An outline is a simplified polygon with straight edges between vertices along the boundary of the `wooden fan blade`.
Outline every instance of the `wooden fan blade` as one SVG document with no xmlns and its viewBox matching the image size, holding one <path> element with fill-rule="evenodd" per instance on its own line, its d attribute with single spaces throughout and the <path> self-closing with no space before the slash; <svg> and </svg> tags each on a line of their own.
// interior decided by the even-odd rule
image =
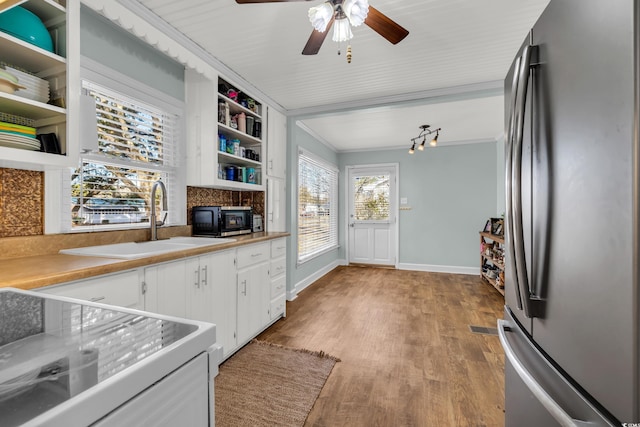
<svg viewBox="0 0 640 427">
<path fill-rule="evenodd" d="M 290 2 L 311 1 L 315 1 L 313 0 L 236 0 L 236 3 L 241 4 L 263 3 L 282 2 Z"/>
<path fill-rule="evenodd" d="M 333 16 L 330 22 L 329 22 L 325 31 L 324 32 L 320 32 L 314 29 L 304 48 L 303 47 L 302 55 L 314 55 L 318 53 L 322 45 L 334 22 L 334 18 Z"/>
<path fill-rule="evenodd" d="M 369 10 L 366 18 L 364 22 L 367 25 L 386 39 L 393 44 L 396 44 L 403 40 L 410 32 L 370 5 L 369 6 Z"/>
</svg>

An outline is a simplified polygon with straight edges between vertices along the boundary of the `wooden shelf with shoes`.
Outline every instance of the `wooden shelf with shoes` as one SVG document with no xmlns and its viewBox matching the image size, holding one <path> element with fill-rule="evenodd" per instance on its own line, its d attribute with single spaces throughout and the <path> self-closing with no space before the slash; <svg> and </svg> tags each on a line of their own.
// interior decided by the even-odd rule
<svg viewBox="0 0 640 427">
<path fill-rule="evenodd" d="M 505 266 L 504 259 L 505 253 L 503 229 L 503 219 L 492 218 L 486 222 L 484 231 L 479 231 L 480 239 L 480 273 L 481 277 L 498 291 L 498 292 L 504 296 L 504 282 Z"/>
</svg>

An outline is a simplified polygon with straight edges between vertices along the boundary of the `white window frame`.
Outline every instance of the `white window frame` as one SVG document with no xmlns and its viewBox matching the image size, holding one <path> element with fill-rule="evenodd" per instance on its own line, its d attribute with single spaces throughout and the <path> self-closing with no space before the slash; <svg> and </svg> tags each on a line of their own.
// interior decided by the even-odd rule
<svg viewBox="0 0 640 427">
<path fill-rule="evenodd" d="M 173 179 L 167 188 L 169 195 L 169 212 L 167 216 L 167 225 L 186 225 L 186 183 L 184 163 L 185 159 L 182 144 L 185 139 L 184 113 L 185 109 L 184 102 L 162 92 L 91 59 L 82 56 L 81 60 L 80 79 L 89 81 L 114 91 L 124 94 L 145 104 L 151 105 L 169 113 L 177 115 L 177 135 L 176 160 Z M 71 225 L 71 173 L 75 167 L 61 170 L 45 172 L 45 234 L 137 229 L 150 227 L 148 223 L 121 224 L 75 227 Z M 81 157 L 86 159 L 92 157 L 79 154 L 75 157 L 78 165 Z"/>
<path fill-rule="evenodd" d="M 296 166 L 296 207 L 295 205 L 296 231 L 297 238 L 296 245 L 296 260 L 298 266 L 310 261 L 322 255 L 339 248 L 339 235 L 339 222 L 338 218 L 339 212 L 338 202 L 339 180 L 339 169 L 335 165 L 307 150 L 299 148 Z M 300 223 L 300 214 L 299 210 L 300 204 L 300 157 L 303 156 L 318 164 L 322 167 L 335 173 L 335 179 L 331 189 L 330 200 L 330 216 L 331 224 L 334 228 L 333 233 L 333 239 L 324 247 L 308 254 L 301 254 L 299 250 L 299 243 L 300 235 L 299 231 Z"/>
</svg>

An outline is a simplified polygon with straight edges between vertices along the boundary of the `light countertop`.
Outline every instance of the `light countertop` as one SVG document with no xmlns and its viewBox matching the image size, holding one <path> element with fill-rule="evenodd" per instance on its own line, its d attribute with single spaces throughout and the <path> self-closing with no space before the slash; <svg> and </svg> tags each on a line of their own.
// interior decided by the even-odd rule
<svg viewBox="0 0 640 427">
<path fill-rule="evenodd" d="M 288 232 L 263 232 L 238 236 L 234 236 L 235 242 L 196 247 L 142 258 L 128 260 L 100 257 L 68 255 L 57 253 L 4 259 L 0 259 L 0 287 L 12 287 L 27 290 L 122 271 L 168 261 L 209 253 L 288 236 Z"/>
</svg>

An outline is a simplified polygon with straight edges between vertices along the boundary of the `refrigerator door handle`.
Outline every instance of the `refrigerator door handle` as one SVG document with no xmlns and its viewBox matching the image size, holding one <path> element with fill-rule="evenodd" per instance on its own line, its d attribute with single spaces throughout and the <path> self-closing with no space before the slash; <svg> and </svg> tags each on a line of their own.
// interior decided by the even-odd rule
<svg viewBox="0 0 640 427">
<path fill-rule="evenodd" d="M 520 360 L 511 346 L 506 336 L 506 331 L 512 327 L 507 320 L 498 319 L 498 332 L 499 338 L 505 353 L 505 356 L 511 364 L 518 375 L 530 391 L 556 421 L 563 427 L 579 427 L 594 426 L 590 422 L 574 419 L 555 401 L 535 379 Z"/>
<path fill-rule="evenodd" d="M 517 270 L 515 260 L 515 249 L 513 243 L 513 204 L 512 206 L 513 192 L 512 174 L 513 164 L 513 142 L 514 134 L 516 109 L 521 57 L 517 57 L 515 61 L 511 92 L 510 107 L 510 115 L 507 129 L 505 133 L 506 137 L 506 150 L 505 173 L 506 190 L 505 199 L 506 210 L 505 215 L 506 258 L 508 266 L 513 273 L 514 286 L 517 308 L 523 310 L 520 288 L 518 284 Z"/>
<path fill-rule="evenodd" d="M 515 258 L 517 283 L 523 303 L 525 315 L 529 318 L 538 317 L 540 299 L 531 292 L 528 276 L 525 253 L 522 200 L 522 163 L 525 111 L 529 78 L 530 74 L 532 50 L 536 47 L 527 44 L 523 50 L 518 79 L 518 94 L 516 99 L 514 133 L 513 159 L 511 183 L 512 187 L 512 210 L 513 220 L 512 241 Z"/>
</svg>

